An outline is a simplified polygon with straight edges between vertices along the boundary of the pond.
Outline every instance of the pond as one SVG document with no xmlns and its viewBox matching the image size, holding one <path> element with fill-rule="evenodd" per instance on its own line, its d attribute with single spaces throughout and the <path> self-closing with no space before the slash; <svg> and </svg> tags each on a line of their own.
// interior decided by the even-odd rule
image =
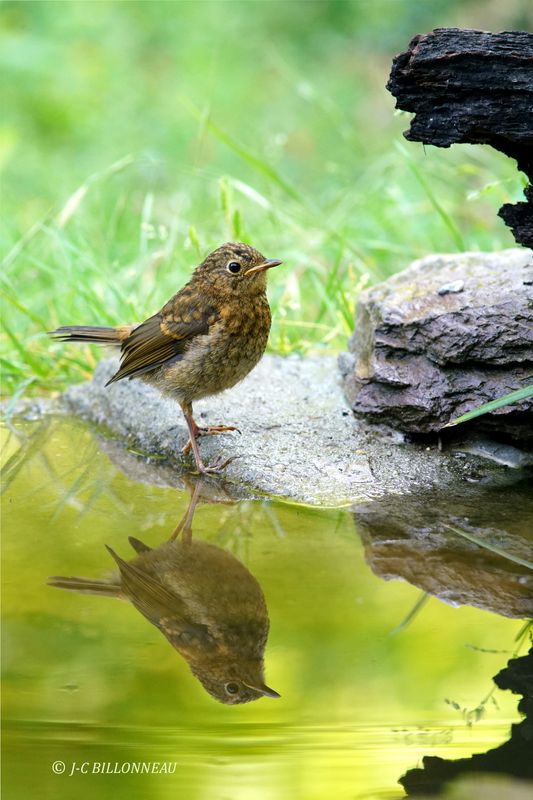
<svg viewBox="0 0 533 800">
<path fill-rule="evenodd" d="M 217 479 L 201 484 L 191 478 L 184 490 L 134 481 L 110 457 L 106 439 L 82 424 L 61 417 L 8 425 L 3 432 L 6 459 L 3 540 L 4 796 L 13 800 L 32 798 L 210 798 L 269 798 L 403 798 L 399 778 L 429 754 L 455 759 L 493 748 L 508 739 L 510 724 L 519 720 L 515 697 L 494 687 L 492 679 L 514 653 L 528 649 L 524 621 L 470 606 L 447 604 L 405 581 L 379 578 L 369 566 L 368 541 L 358 534 L 357 517 L 347 509 L 317 509 L 265 498 L 232 500 Z M 172 599 L 157 577 L 163 574 L 181 593 Z M 173 541 L 167 542 L 190 509 L 189 520 Z M 123 573 L 119 581 L 114 560 L 106 545 L 115 553 Z M 90 581 L 85 587 L 65 579 L 80 576 Z M 92 588 L 94 595 L 60 588 Z M 115 597 L 121 590 L 131 601 Z"/>
</svg>

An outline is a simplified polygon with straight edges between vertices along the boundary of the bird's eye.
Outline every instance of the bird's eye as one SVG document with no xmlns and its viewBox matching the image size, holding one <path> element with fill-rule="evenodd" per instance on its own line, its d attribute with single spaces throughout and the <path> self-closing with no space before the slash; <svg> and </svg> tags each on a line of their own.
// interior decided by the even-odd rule
<svg viewBox="0 0 533 800">
<path fill-rule="evenodd" d="M 230 261 L 227 265 L 227 270 L 233 274 L 236 274 L 240 272 L 241 268 L 241 266 L 239 262 L 235 261 Z"/>
<path fill-rule="evenodd" d="M 234 682 L 230 682 L 225 684 L 225 690 L 228 694 L 233 695 L 237 694 L 239 691 L 239 685 Z"/>
</svg>

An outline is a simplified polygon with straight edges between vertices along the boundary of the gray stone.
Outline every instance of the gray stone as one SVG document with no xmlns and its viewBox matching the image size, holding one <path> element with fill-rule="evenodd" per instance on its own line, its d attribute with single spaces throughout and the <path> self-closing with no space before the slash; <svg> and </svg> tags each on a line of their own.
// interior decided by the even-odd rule
<svg viewBox="0 0 533 800">
<path fill-rule="evenodd" d="M 432 255 L 413 263 L 409 268 L 361 294 L 357 308 L 355 333 L 349 341 L 354 367 L 345 360 L 339 364 L 344 377 L 344 389 L 353 411 L 372 422 L 386 423 L 407 432 L 424 433 L 439 431 L 447 422 L 477 406 L 530 384 L 533 380 L 533 256 L 530 250 L 517 250 L 494 253 L 466 253 L 454 255 Z M 533 397 L 480 418 L 478 426 L 508 430 L 520 440 L 533 441 Z"/>
<path fill-rule="evenodd" d="M 392 436 L 353 418 L 343 397 L 333 357 L 303 359 L 268 355 L 240 385 L 220 395 L 198 402 L 194 409 L 198 421 L 235 425 L 242 431 L 201 439 L 200 445 L 206 464 L 222 452 L 226 457 L 239 456 L 224 471 L 224 493 L 233 498 L 267 493 L 302 502 L 326 506 L 348 505 L 393 492 L 401 493 L 423 487 L 466 480 L 476 458 L 469 460 L 463 455 L 439 452 L 437 448 L 406 444 L 401 436 Z M 150 459 L 125 454 L 121 459 L 119 448 L 108 445 L 115 463 L 123 462 L 127 471 L 141 480 L 168 485 L 181 485 L 182 477 L 193 470 L 193 462 L 180 453 L 188 435 L 179 406 L 140 381 L 122 381 L 105 388 L 104 384 L 116 369 L 116 360 L 107 359 L 100 362 L 91 382 L 71 387 L 62 398 L 67 409 L 113 432 L 142 455 L 162 455 L 165 460 L 148 463 Z"/>
<path fill-rule="evenodd" d="M 458 280 L 451 283 L 448 283 L 442 286 L 438 290 L 438 294 L 443 295 L 451 293 L 456 293 L 460 292 L 464 290 L 464 280 Z"/>
</svg>

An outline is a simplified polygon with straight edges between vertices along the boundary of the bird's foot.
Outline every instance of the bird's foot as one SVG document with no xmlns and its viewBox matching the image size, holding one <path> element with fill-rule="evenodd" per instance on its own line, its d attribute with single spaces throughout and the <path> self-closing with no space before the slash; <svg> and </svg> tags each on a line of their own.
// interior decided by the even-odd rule
<svg viewBox="0 0 533 800">
<path fill-rule="evenodd" d="M 237 458 L 240 456 L 233 456 L 224 460 L 223 457 L 220 457 L 211 464 L 207 466 L 200 461 L 195 464 L 199 473 L 203 475 L 218 474 L 222 472 L 225 468 Z"/>
<path fill-rule="evenodd" d="M 196 427 L 195 430 L 195 438 L 197 439 L 202 436 L 217 435 L 230 431 L 236 431 L 240 433 L 239 429 L 233 426 L 219 425 L 220 426 Z M 191 451 L 192 447 L 193 446 L 190 437 L 181 452 L 185 455 Z"/>
</svg>

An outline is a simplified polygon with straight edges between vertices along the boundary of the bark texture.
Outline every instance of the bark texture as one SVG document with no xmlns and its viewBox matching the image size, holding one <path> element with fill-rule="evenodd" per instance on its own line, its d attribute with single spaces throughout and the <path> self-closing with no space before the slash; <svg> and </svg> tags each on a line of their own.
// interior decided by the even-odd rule
<svg viewBox="0 0 533 800">
<path fill-rule="evenodd" d="M 530 183 L 525 193 L 526 200 L 515 205 L 505 204 L 498 213 L 511 228 L 516 242 L 533 248 L 533 197 L 531 183 L 533 179 L 533 34 L 517 31 L 496 33 L 448 28 L 414 36 L 406 50 L 394 59 L 387 87 L 397 100 L 396 107 L 415 114 L 408 131 L 404 134 L 407 139 L 443 147 L 456 143 L 487 144 L 516 160 L 518 168 L 528 176 Z"/>
</svg>

